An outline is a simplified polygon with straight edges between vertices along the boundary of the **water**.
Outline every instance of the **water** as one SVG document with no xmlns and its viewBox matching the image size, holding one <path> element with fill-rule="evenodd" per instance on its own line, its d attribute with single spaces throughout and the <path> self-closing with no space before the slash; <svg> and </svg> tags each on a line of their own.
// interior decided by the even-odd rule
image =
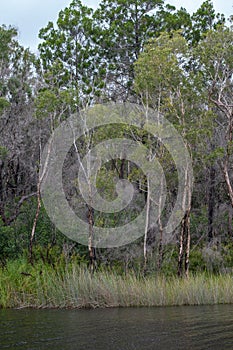
<svg viewBox="0 0 233 350">
<path fill-rule="evenodd" d="M 194 349 L 222 349 L 233 349 L 233 305 L 219 305 L 214 306 L 151 308 L 135 308 L 92 310 L 0 310 L 0 349 L 33 349 L 77 350 L 119 350 L 136 349 L 140 350 L 153 349 L 167 350 L 174 349 L 183 349 L 187 350 Z"/>
</svg>

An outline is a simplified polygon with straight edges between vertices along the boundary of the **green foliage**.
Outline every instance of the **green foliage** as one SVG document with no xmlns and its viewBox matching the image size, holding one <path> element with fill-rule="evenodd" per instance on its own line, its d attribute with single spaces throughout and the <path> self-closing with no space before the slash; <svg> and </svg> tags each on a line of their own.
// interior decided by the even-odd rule
<svg viewBox="0 0 233 350">
<path fill-rule="evenodd" d="M 185 54 L 187 50 L 187 45 L 185 39 L 182 37 L 180 32 L 174 32 L 171 38 L 170 34 L 163 32 L 159 38 L 150 40 L 145 49 L 135 64 L 135 91 L 142 96 L 148 96 L 148 101 L 144 101 L 153 106 L 157 104 L 158 97 L 160 96 L 160 99 L 165 101 L 167 93 L 169 92 L 165 90 L 178 84 L 184 80 L 184 76 L 181 69 L 182 59 L 185 59 Z"/>
<path fill-rule="evenodd" d="M 206 160 L 210 161 L 213 165 L 214 164 L 216 160 L 222 159 L 225 154 L 225 150 L 224 147 L 216 147 L 214 151 L 210 152 L 206 157 Z"/>
<path fill-rule="evenodd" d="M 224 15 L 219 13 L 217 15 L 216 13 L 213 6 L 213 2 L 210 0 L 208 0 L 203 2 L 199 9 L 193 14 L 191 18 L 192 22 L 192 29 L 191 33 L 188 34 L 188 37 L 192 39 L 191 40 L 193 45 L 196 45 L 201 39 L 209 30 L 216 29 L 218 25 L 226 23 L 225 22 L 225 17 Z"/>
<path fill-rule="evenodd" d="M 7 269 L 0 270 L 0 307 L 25 307 L 46 308 L 50 307 L 65 308 L 86 308 L 109 307 L 148 306 L 195 305 L 233 303 L 233 295 L 232 276 L 229 274 L 216 276 L 212 275 L 202 274 L 191 275 L 189 279 L 180 279 L 176 277 L 171 277 L 165 278 L 161 276 L 143 277 L 131 272 L 126 275 L 119 275 L 113 271 L 103 270 L 93 275 L 85 267 L 80 267 L 74 264 L 53 268 L 45 264 L 38 263 L 34 266 L 28 265 L 25 260 L 21 260 L 9 263 L 8 262 Z"/>
<path fill-rule="evenodd" d="M 190 263 L 191 261 L 190 268 L 190 272 L 193 273 L 198 273 L 203 272 L 208 270 L 207 267 L 206 262 L 201 251 L 202 250 L 194 249 L 196 250 L 191 250 L 190 257 Z"/>
<path fill-rule="evenodd" d="M 222 248 L 222 252 L 224 264 L 224 269 L 228 272 L 229 272 L 233 271 L 233 243 L 230 239 Z"/>
<path fill-rule="evenodd" d="M 39 46 L 40 57 L 45 75 L 46 83 L 50 85 L 51 79 L 55 79 L 54 84 L 54 88 L 65 89 L 69 89 L 74 97 L 78 93 L 79 97 L 76 96 L 76 104 L 79 102 L 85 104 L 89 99 L 91 100 L 102 82 L 99 76 L 99 68 L 101 68 L 100 62 L 96 56 L 98 53 L 93 43 L 94 28 L 91 16 L 93 11 L 78 0 L 73 0 L 69 6 L 60 12 L 56 25 L 56 29 L 51 21 L 45 28 L 41 29 L 39 36 L 43 41 Z"/>
<path fill-rule="evenodd" d="M 0 114 L 6 109 L 10 106 L 10 104 L 5 98 L 1 97 L 0 98 Z"/>
<path fill-rule="evenodd" d="M 8 151 L 6 147 L 2 146 L 0 146 L 0 159 L 3 159 L 1 160 L 5 159 L 8 153 Z"/>
<path fill-rule="evenodd" d="M 14 259 L 19 256 L 18 255 L 19 251 L 18 250 L 18 243 L 15 235 L 14 228 L 8 226 L 4 226 L 0 218 L 0 264 L 4 265 L 7 259 Z"/>
<path fill-rule="evenodd" d="M 47 26 L 41 29 L 39 36 L 42 41 L 39 47 L 40 57 L 36 57 L 18 44 L 16 28 L 0 26 L 0 120 L 1 124 L 0 167 L 0 208 L 3 221 L 0 225 L 0 259 L 3 264 L 8 260 L 27 254 L 28 244 L 37 203 L 33 198 L 18 209 L 21 197 L 35 190 L 39 149 L 48 135 L 62 121 L 85 106 L 111 99 L 115 101 L 139 100 L 162 113 L 178 130 L 192 154 L 196 180 L 191 221 L 191 230 L 196 247 L 191 253 L 190 271 L 211 271 L 216 272 L 232 267 L 231 243 L 220 248 L 213 245 L 205 246 L 208 225 L 209 185 L 208 174 L 209 168 L 227 159 L 231 171 L 233 150 L 232 135 L 232 102 L 233 40 L 232 27 L 225 26 L 224 16 L 215 13 L 212 2 L 206 0 L 192 16 L 183 8 L 176 10 L 172 5 L 165 5 L 159 0 L 142 1 L 128 0 L 103 0 L 96 11 L 83 5 L 80 0 L 73 0 L 68 7 L 60 12 L 56 23 L 49 22 Z M 86 280 L 83 271 L 73 271 L 76 279 L 72 280 L 70 260 L 75 264 L 87 264 L 88 248 L 73 243 L 55 229 L 42 206 L 36 230 L 34 245 L 34 257 L 38 271 L 24 262 L 12 268 L 9 277 L 14 279 L 10 295 L 18 294 L 13 304 L 23 300 L 28 305 L 31 293 L 38 289 L 37 301 L 48 306 L 56 290 L 52 283 L 57 283 L 59 290 L 57 294 L 59 305 L 67 305 L 62 294 L 63 286 L 70 298 L 68 305 L 97 305 L 95 298 L 75 304 L 76 291 L 85 298 L 85 292 L 97 293 L 103 305 L 108 304 L 102 291 L 106 285 L 113 300 L 109 305 L 145 305 L 137 295 L 131 304 L 130 294 L 133 287 L 138 295 L 141 285 L 133 276 L 129 276 L 129 283 L 110 273 L 110 280 L 101 266 L 103 285 L 99 290 L 96 279 L 92 290 L 89 274 Z M 122 224 L 135 217 L 141 204 L 145 205 L 146 177 L 137 167 L 120 158 L 102 166 L 97 177 L 97 188 L 102 196 L 109 201 L 116 199 L 116 182 L 119 177 L 129 180 L 142 195 L 143 200 L 136 202 L 129 212 L 124 211 L 118 216 L 114 213 L 107 216 L 95 212 L 95 223 L 101 226 Z M 93 131 L 76 142 L 82 156 L 100 141 L 117 137 L 132 137 L 154 151 L 163 167 L 167 172 L 166 178 L 172 207 L 176 194 L 178 180 L 173 161 L 163 146 L 147 134 L 125 125 L 108 125 Z M 134 244 L 140 253 L 140 258 L 133 254 L 135 247 L 130 246 L 113 254 L 110 262 L 121 275 L 130 267 L 141 273 L 142 240 Z M 224 234 L 227 220 L 226 209 L 228 197 L 223 193 L 222 176 L 220 171 L 214 180 L 214 187 L 217 193 L 214 203 L 215 221 L 220 218 L 217 235 Z M 176 271 L 177 251 L 174 238 L 171 244 L 165 246 L 161 273 L 171 277 Z M 150 291 L 147 295 L 149 305 L 163 304 L 163 299 L 153 302 L 155 285 L 145 280 Z M 157 253 L 153 253 L 148 263 L 148 271 L 152 274 L 157 273 Z M 16 274 L 19 267 L 33 276 L 32 281 Z M 191 282 L 190 295 L 179 297 L 182 303 L 197 290 Z M 81 274 L 83 283 L 80 292 L 75 284 Z M 165 281 L 159 280 L 156 286 L 162 293 Z M 189 298 L 194 302 L 202 302 L 205 289 L 199 299 Z M 118 281 L 122 287 L 121 294 L 116 296 Z M 59 279 L 51 266 L 61 270 Z M 16 217 L 9 226 L 7 222 L 11 215 Z M 101 251 L 104 261 L 109 254 Z M 31 184 L 22 185 L 29 177 Z M 93 116 L 99 109 L 93 107 Z M 165 217 L 171 208 L 165 208 Z M 7 305 L 7 296 L 1 305 Z M 37 119 L 29 120 L 33 113 Z M 211 280 L 210 285 L 215 285 L 216 281 Z M 70 288 L 75 291 L 70 297 Z M 45 268 L 45 275 L 39 273 Z M 115 291 L 111 295 L 111 285 Z"/>
<path fill-rule="evenodd" d="M 15 104 L 15 103 L 20 104 L 27 103 L 28 99 L 32 94 L 31 85 L 29 84 L 33 81 L 34 75 L 32 70 L 35 58 L 33 54 L 28 50 L 19 45 L 17 38 L 18 33 L 15 27 L 8 27 L 4 26 L 0 26 L 0 77 L 1 75 L 0 84 L 0 89 L 1 93 L 0 100 L 0 114 L 5 108 L 9 107 L 9 102 Z"/>
</svg>

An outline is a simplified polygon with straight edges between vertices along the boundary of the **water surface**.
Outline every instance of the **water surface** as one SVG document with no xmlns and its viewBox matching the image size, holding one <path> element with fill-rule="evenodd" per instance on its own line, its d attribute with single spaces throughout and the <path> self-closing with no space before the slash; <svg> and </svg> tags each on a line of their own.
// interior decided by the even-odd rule
<svg viewBox="0 0 233 350">
<path fill-rule="evenodd" d="M 175 349 L 212 349 L 233 349 L 233 305 L 216 305 L 218 306 L 173 307 L 137 308 L 85 310 L 0 310 L 0 349 L 28 349 L 33 350 L 42 349 L 68 350 L 72 349 L 93 350 L 101 350 L 154 349 L 166 350 Z"/>
</svg>

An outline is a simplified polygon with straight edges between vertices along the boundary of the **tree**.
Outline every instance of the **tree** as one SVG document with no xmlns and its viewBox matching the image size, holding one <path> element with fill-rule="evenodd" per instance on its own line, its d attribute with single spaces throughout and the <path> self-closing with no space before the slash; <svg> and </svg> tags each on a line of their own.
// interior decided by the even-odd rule
<svg viewBox="0 0 233 350">
<path fill-rule="evenodd" d="M 142 50 L 146 41 L 158 31 L 158 24 L 153 13 L 163 2 L 160 0 L 130 0 L 118 1 L 103 0 L 95 12 L 93 17 L 99 32 L 96 42 L 99 47 L 100 52 L 103 59 L 107 64 L 106 68 L 107 72 L 106 81 L 106 91 L 108 98 L 115 100 L 124 101 L 131 97 L 134 73 L 133 70 L 133 64 Z"/>
<path fill-rule="evenodd" d="M 35 82 L 34 80 L 35 76 L 33 72 L 34 66 L 34 57 L 28 50 L 20 46 L 17 40 L 17 31 L 15 28 L 2 26 L 0 29 L 0 124 L 0 147 L 1 151 L 0 158 L 0 215 L 4 224 L 9 225 L 16 219 L 24 202 L 29 198 L 35 194 L 34 182 L 35 178 L 35 171 L 34 163 L 36 156 L 37 146 L 31 133 L 35 132 L 32 114 L 32 100 L 34 93 Z"/>
<path fill-rule="evenodd" d="M 40 29 L 39 37 L 43 40 L 39 46 L 40 58 L 42 63 L 44 74 L 48 74 L 51 79 L 51 75 L 57 79 L 56 84 L 59 89 L 72 89 L 75 98 L 74 102 L 76 106 L 76 111 L 81 106 L 83 107 L 91 103 L 99 93 L 99 91 L 103 86 L 103 77 L 105 73 L 104 69 L 102 70 L 96 45 L 93 39 L 95 36 L 95 29 L 93 24 L 92 15 L 93 10 L 83 5 L 80 0 L 75 0 L 71 2 L 70 6 L 60 11 L 56 25 L 51 22 L 44 28 Z M 46 82 L 50 85 L 50 79 L 45 76 Z"/>
<path fill-rule="evenodd" d="M 191 16 L 192 25 L 190 29 L 186 34 L 187 39 L 191 40 L 192 45 L 195 46 L 201 39 L 203 35 L 204 34 L 208 32 L 209 30 L 216 29 L 218 25 L 226 23 L 225 22 L 225 16 L 222 14 L 218 13 L 216 14 L 213 4 L 211 0 L 208 0 L 203 2 L 199 9 Z"/>
<path fill-rule="evenodd" d="M 199 44 L 196 51 L 196 59 L 199 65 L 199 72 L 198 76 L 202 83 L 206 94 L 206 99 L 216 114 L 216 121 L 218 124 L 219 133 L 221 133 L 222 138 L 218 139 L 219 144 L 217 145 L 215 140 L 215 151 L 216 157 L 220 155 L 219 162 L 225 181 L 231 205 L 233 206 L 233 189 L 231 176 L 232 168 L 231 162 L 232 162 L 233 109 L 232 96 L 232 82 L 233 66 L 232 57 L 233 51 L 232 47 L 233 41 L 233 36 L 232 27 L 226 27 L 222 25 L 215 30 L 210 30 L 205 37 Z"/>
<path fill-rule="evenodd" d="M 187 64 L 190 58 L 190 53 L 187 42 L 182 36 L 180 32 L 174 32 L 170 34 L 166 33 L 162 33 L 159 38 L 150 41 L 136 63 L 135 68 L 135 88 L 143 104 L 152 108 L 165 116 L 178 130 L 184 139 L 187 149 L 191 152 L 194 143 L 196 142 L 197 134 L 196 130 L 197 126 L 196 114 L 201 112 L 201 104 L 200 97 L 192 84 L 193 79 L 192 72 L 187 72 Z M 188 167 L 184 171 L 186 191 L 184 191 L 182 201 L 182 208 L 185 214 L 181 224 L 179 240 L 178 274 L 183 275 L 183 262 L 186 276 L 188 277 L 190 244 L 190 223 L 191 201 L 191 180 Z M 160 158 L 167 156 L 162 147 L 157 154 Z M 162 239 L 162 230 L 160 221 L 160 246 Z M 173 167 L 172 163 L 167 163 L 167 167 Z M 173 160 L 166 158 L 170 162 Z M 162 212 L 160 219 L 162 221 Z"/>
</svg>

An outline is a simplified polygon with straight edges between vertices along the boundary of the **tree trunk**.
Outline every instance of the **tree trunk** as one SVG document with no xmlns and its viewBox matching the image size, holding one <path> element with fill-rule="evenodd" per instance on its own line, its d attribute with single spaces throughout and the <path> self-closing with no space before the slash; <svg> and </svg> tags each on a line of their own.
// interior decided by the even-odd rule
<svg viewBox="0 0 233 350">
<path fill-rule="evenodd" d="M 178 276 L 180 277 L 184 277 L 182 276 L 188 277 L 189 275 L 189 266 L 190 246 L 191 239 L 190 230 L 190 210 L 189 208 L 186 212 L 181 224 L 181 230 L 179 244 L 178 266 Z"/>
<path fill-rule="evenodd" d="M 158 255 L 158 259 L 157 266 L 159 271 L 161 270 L 163 258 L 163 227 L 161 218 L 162 214 L 162 197 L 160 194 L 159 203 L 159 213 L 158 217 L 159 235 L 159 240 Z M 163 187 L 163 178 L 161 178 L 160 188 L 162 189 Z"/>
<path fill-rule="evenodd" d="M 233 208 L 230 204 L 229 206 L 228 213 L 228 235 L 230 238 L 231 240 L 233 237 L 233 229 L 232 225 L 233 219 Z"/>
<path fill-rule="evenodd" d="M 120 168 L 120 172 L 119 177 L 120 179 L 124 179 L 125 167 L 125 159 L 121 159 Z"/>
<path fill-rule="evenodd" d="M 228 160 L 226 160 L 223 165 L 222 167 L 225 181 L 227 186 L 228 192 L 230 199 L 231 205 L 233 208 L 233 190 L 230 179 L 229 175 L 228 166 Z"/>
<path fill-rule="evenodd" d="M 185 277 L 188 278 L 189 276 L 189 266 L 190 248 L 191 239 L 190 228 L 190 211 L 189 209 L 186 213 L 185 220 L 185 225 L 186 243 L 185 260 Z"/>
<path fill-rule="evenodd" d="M 41 205 L 40 191 L 40 187 L 41 183 L 39 178 L 37 186 L 37 207 L 35 216 L 31 233 L 29 247 L 29 260 L 32 265 L 33 263 L 33 242 L 35 234 L 36 227 L 39 216 Z"/>
<path fill-rule="evenodd" d="M 148 176 L 147 181 L 147 187 L 146 212 L 146 220 L 145 224 L 144 239 L 144 244 L 143 248 L 144 256 L 144 272 L 146 272 L 148 259 L 147 244 L 148 232 L 149 228 L 150 212 L 150 181 Z"/>
<path fill-rule="evenodd" d="M 178 277 L 182 277 L 183 275 L 183 265 L 184 247 L 184 217 L 181 224 L 181 229 L 179 241 L 179 245 L 178 262 L 178 269 L 177 274 L 178 272 Z"/>
<path fill-rule="evenodd" d="M 213 166 L 211 166 L 210 171 L 209 178 L 209 182 L 208 201 L 208 240 L 210 243 L 213 239 L 214 234 L 213 233 L 213 222 L 214 214 L 215 196 L 215 170 Z"/>
<path fill-rule="evenodd" d="M 189 274 L 189 266 L 190 244 L 191 240 L 190 231 L 190 223 L 191 201 L 191 190 L 189 182 L 189 176 L 188 169 L 186 169 L 185 174 L 185 183 L 186 191 L 184 192 L 183 199 L 182 207 L 185 213 L 181 223 L 181 229 L 179 243 L 178 266 L 178 270 L 177 272 L 179 277 L 183 277 L 185 275 L 187 278 Z"/>
<path fill-rule="evenodd" d="M 96 250 L 93 246 L 94 234 L 93 228 L 94 224 L 94 217 L 93 208 L 90 206 L 88 206 L 88 215 L 89 233 L 88 245 L 89 257 L 89 266 L 91 273 L 94 273 L 97 267 L 96 256 Z"/>
<path fill-rule="evenodd" d="M 41 185 L 43 181 L 45 175 L 47 171 L 49 163 L 49 159 L 51 151 L 52 143 L 52 138 L 51 136 L 48 144 L 48 148 L 46 158 L 43 167 L 42 171 L 40 172 L 39 173 L 38 177 L 37 190 L 36 195 L 37 193 L 37 207 L 35 216 L 31 233 L 30 241 L 29 246 L 29 259 L 32 264 L 33 262 L 33 242 L 35 234 L 37 223 L 39 216 L 41 205 L 41 197 L 40 195 Z M 40 165 L 41 167 L 41 143 L 40 145 L 40 160 L 39 158 Z"/>
<path fill-rule="evenodd" d="M 157 266 L 159 271 L 161 270 L 163 259 L 163 228 L 162 226 L 161 219 L 159 216 L 159 222 L 158 220 L 159 228 L 159 240 L 158 255 L 158 259 Z"/>
</svg>

